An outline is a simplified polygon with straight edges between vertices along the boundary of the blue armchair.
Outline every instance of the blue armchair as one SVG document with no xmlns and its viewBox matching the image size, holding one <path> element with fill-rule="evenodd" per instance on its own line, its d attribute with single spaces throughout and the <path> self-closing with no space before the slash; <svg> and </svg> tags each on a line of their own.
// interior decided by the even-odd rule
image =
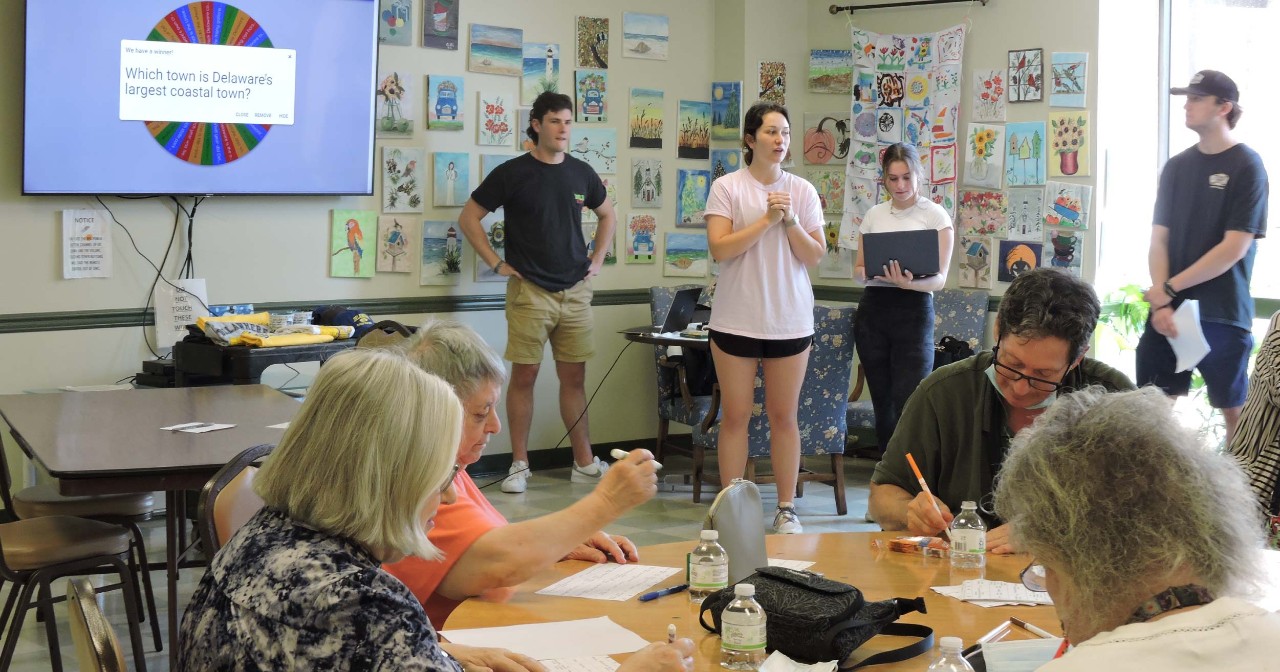
<svg viewBox="0 0 1280 672">
<path fill-rule="evenodd" d="M 807 373 L 800 392 L 799 419 L 802 456 L 831 455 L 831 474 L 813 472 L 802 468 L 797 486 L 797 496 L 802 496 L 804 482 L 815 481 L 831 484 L 834 488 L 837 511 L 841 516 L 847 513 L 843 464 L 846 434 L 845 413 L 846 396 L 852 371 L 853 352 L 852 329 L 853 308 L 815 306 L 815 334 Z M 694 451 L 693 502 L 699 502 L 701 483 L 719 483 L 704 473 L 705 452 L 716 448 L 719 431 L 719 399 L 718 388 L 712 397 L 712 406 L 703 423 L 695 427 L 692 439 Z M 768 457 L 770 433 L 768 418 L 764 411 L 763 371 L 755 379 L 755 409 L 749 424 L 749 457 L 746 477 L 758 483 L 774 483 L 773 476 L 756 476 L 753 458 Z"/>
<path fill-rule="evenodd" d="M 686 375 L 686 369 L 678 362 L 668 358 L 666 346 L 654 346 L 654 356 L 657 381 L 658 427 L 655 454 L 656 459 L 661 460 L 667 450 L 685 453 L 690 452 L 680 446 L 668 444 L 670 422 L 693 426 L 701 423 L 711 407 L 711 396 L 691 394 Z M 650 287 L 650 301 L 652 324 L 660 324 L 664 321 L 677 290 L 701 286 L 694 284 L 671 287 Z"/>
</svg>

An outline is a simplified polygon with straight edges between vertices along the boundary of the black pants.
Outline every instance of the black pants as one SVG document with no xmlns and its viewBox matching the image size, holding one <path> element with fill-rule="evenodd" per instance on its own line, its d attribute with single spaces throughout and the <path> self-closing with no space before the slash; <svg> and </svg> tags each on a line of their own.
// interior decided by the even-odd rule
<svg viewBox="0 0 1280 672">
<path fill-rule="evenodd" d="M 856 311 L 853 329 L 855 347 L 866 378 L 874 410 L 878 446 L 882 454 L 887 446 L 909 396 L 931 371 L 934 357 L 934 312 L 932 295 L 928 293 L 884 287 L 867 287 Z"/>
</svg>

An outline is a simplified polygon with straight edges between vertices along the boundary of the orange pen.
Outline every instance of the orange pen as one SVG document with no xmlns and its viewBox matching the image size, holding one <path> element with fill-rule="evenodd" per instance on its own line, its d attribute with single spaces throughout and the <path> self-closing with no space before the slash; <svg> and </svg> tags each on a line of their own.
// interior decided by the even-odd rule
<svg viewBox="0 0 1280 672">
<path fill-rule="evenodd" d="M 930 499 L 936 512 L 942 517 L 941 511 L 927 484 L 912 455 L 908 452 L 906 457 L 923 491 Z M 942 535 L 949 543 L 951 540 L 948 531 L 945 527 L 942 530 Z"/>
</svg>

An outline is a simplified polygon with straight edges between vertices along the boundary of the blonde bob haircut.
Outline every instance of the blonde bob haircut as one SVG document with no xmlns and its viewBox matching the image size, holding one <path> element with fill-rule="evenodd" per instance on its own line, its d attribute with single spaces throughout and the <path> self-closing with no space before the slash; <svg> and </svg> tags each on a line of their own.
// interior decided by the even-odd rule
<svg viewBox="0 0 1280 672">
<path fill-rule="evenodd" d="M 396 552 L 434 560 L 441 554 L 428 540 L 419 518 L 427 499 L 441 490 L 454 464 L 460 438 L 462 409 L 449 384 L 411 364 L 403 354 L 394 350 L 360 349 L 333 356 L 321 368 L 300 410 L 254 481 L 254 489 L 269 506 L 312 528 L 354 540 L 376 554 Z"/>
</svg>

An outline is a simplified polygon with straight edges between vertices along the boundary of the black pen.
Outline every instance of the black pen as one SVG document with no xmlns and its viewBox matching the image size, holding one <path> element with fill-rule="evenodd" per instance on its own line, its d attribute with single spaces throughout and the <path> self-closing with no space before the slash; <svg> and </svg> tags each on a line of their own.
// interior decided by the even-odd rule
<svg viewBox="0 0 1280 672">
<path fill-rule="evenodd" d="M 639 601 L 645 602 L 653 600 L 663 596 L 678 593 L 688 589 L 688 584 L 682 584 L 671 587 L 646 593 L 639 596 Z"/>
</svg>

